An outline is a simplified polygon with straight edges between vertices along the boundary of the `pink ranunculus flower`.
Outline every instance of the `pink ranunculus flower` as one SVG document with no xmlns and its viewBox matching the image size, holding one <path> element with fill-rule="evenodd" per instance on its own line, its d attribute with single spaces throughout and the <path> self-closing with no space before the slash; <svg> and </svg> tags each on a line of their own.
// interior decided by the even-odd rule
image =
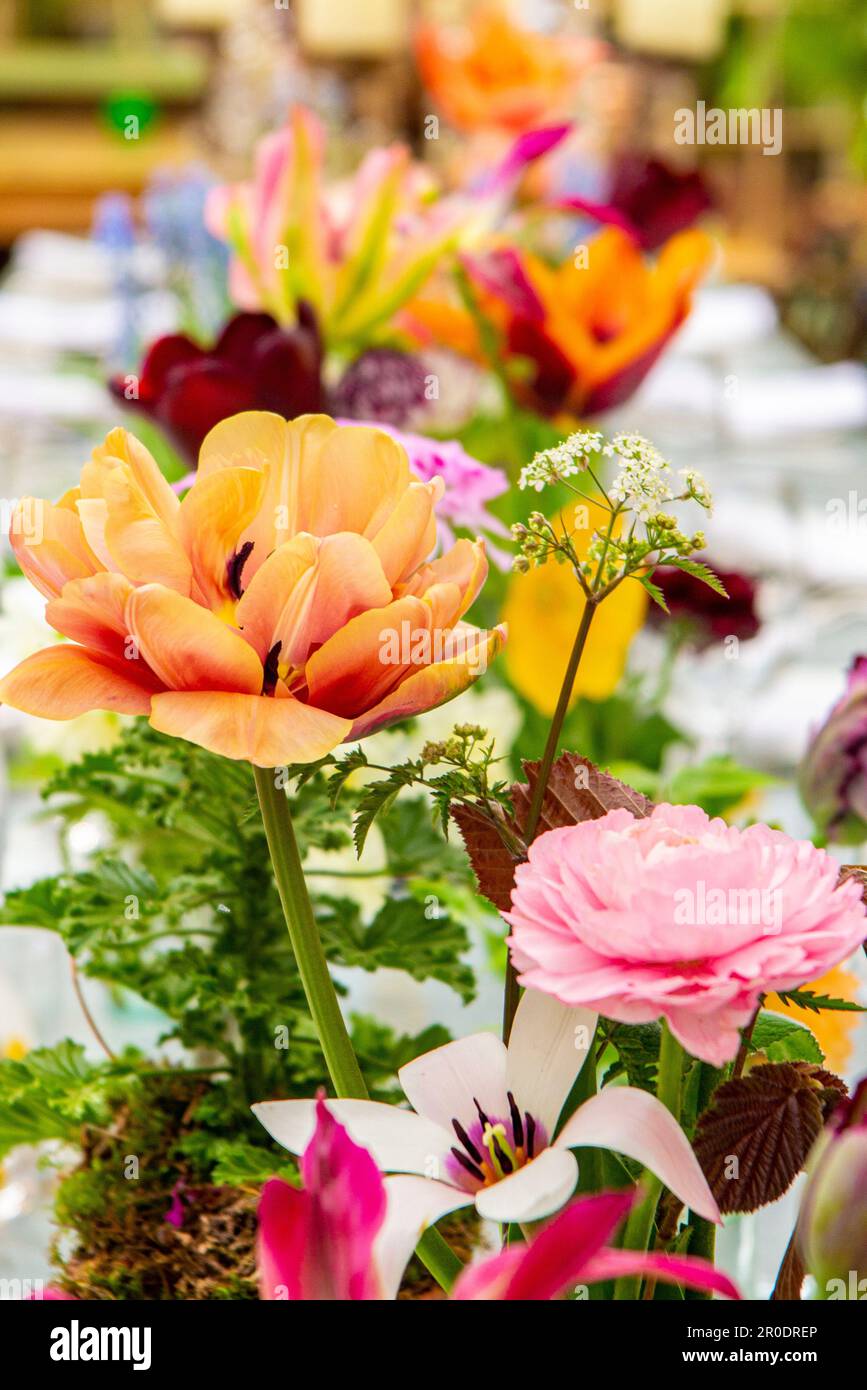
<svg viewBox="0 0 867 1390">
<path fill-rule="evenodd" d="M 867 937 L 867 923 L 859 886 L 852 880 L 837 886 L 838 866 L 826 852 L 759 823 L 742 830 L 710 818 L 698 807 L 661 804 L 644 820 L 618 809 L 597 820 L 546 832 L 531 845 L 528 862 L 518 867 L 512 898 L 510 948 L 522 984 L 549 993 L 567 1004 L 588 1006 L 624 1024 L 666 1019 L 674 1036 L 696 1057 L 719 1066 L 737 1054 L 740 1028 L 750 1020 L 762 993 L 796 988 L 844 960 Z"/>
</svg>

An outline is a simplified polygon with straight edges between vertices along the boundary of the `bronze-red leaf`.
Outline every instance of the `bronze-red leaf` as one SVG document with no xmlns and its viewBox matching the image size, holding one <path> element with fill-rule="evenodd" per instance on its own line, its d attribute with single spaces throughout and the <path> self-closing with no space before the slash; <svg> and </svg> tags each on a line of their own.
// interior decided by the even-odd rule
<svg viewBox="0 0 867 1390">
<path fill-rule="evenodd" d="M 536 833 L 597 819 L 614 809 L 625 808 L 639 818 L 649 815 L 654 805 L 647 798 L 578 754 L 564 751 L 552 765 Z M 460 830 L 481 892 L 502 912 L 510 908 L 515 866 L 521 861 L 498 832 L 496 824 L 480 810 L 463 804 L 452 806 L 452 815 Z M 520 842 L 526 825 L 539 768 L 539 762 L 524 761 L 523 766 L 528 781 L 513 784 L 510 790 L 515 814 L 513 820 L 502 819 L 506 840 Z"/>
<path fill-rule="evenodd" d="M 811 1075 L 820 1069 L 793 1063 L 759 1065 L 745 1076 L 724 1083 L 716 1091 L 711 1105 L 698 1122 L 694 1147 L 709 1184 L 722 1212 L 752 1212 L 782 1196 L 804 1166 L 805 1160 L 822 1127 L 824 1080 Z"/>
</svg>

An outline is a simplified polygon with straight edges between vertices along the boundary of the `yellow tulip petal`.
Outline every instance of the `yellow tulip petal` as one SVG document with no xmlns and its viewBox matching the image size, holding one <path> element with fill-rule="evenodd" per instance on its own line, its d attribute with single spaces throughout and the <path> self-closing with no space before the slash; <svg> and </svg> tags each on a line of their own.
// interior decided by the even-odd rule
<svg viewBox="0 0 867 1390">
<path fill-rule="evenodd" d="M 154 696 L 150 723 L 158 731 L 183 738 L 228 758 L 248 761 L 259 767 L 272 768 L 296 762 L 312 762 L 328 753 L 347 736 L 351 722 L 291 698 L 275 699 L 259 695 L 206 692 L 170 692 Z"/>
<path fill-rule="evenodd" d="M 177 535 L 153 509 L 127 469 L 118 466 L 104 477 L 102 484 L 107 513 L 105 524 L 105 543 L 114 561 L 113 567 L 135 584 L 158 582 L 182 594 L 190 594 L 192 579 L 192 565 Z"/>
<path fill-rule="evenodd" d="M 553 714 L 583 609 L 583 595 L 570 567 L 551 561 L 513 578 L 503 612 L 511 635 L 505 659 L 508 675 L 516 690 L 545 715 Z M 644 621 L 649 597 L 637 581 L 625 581 L 600 605 L 594 617 L 571 696 L 572 703 L 581 695 L 599 701 L 613 694 L 623 674 L 631 642 Z M 578 553 L 585 553 L 593 532 L 607 520 L 608 513 L 594 503 L 563 514 Z M 584 524 L 574 527 L 576 514 Z"/>
</svg>

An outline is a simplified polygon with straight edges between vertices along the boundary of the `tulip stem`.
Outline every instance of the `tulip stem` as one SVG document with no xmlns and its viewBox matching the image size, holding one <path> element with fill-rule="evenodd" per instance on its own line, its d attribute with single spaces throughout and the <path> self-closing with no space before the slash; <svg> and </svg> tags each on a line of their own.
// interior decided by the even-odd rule
<svg viewBox="0 0 867 1390">
<path fill-rule="evenodd" d="M 539 824 L 550 775 L 556 755 L 575 680 L 598 602 L 589 594 L 585 601 L 580 623 L 566 669 L 535 782 L 526 824 L 523 831 L 523 837 L 528 848 L 535 837 Z M 507 963 L 504 999 L 503 1024 L 503 1040 L 508 1041 L 520 995 L 515 969 L 510 958 Z"/>
<path fill-rule="evenodd" d="M 287 797 L 284 791 L 276 786 L 274 770 L 253 767 L 255 782 L 275 878 L 289 935 L 308 1005 L 336 1094 L 343 1098 L 368 1099 L 368 1091 L 342 1013 L 323 949 L 307 888 Z M 464 1266 L 435 1227 L 430 1227 L 421 1237 L 416 1248 L 416 1253 L 442 1288 L 448 1291 Z"/>
<path fill-rule="evenodd" d="M 657 1096 L 679 1123 L 680 1114 L 681 1087 L 684 1055 L 683 1050 L 663 1019 L 658 1070 Z M 645 1195 L 632 1210 L 628 1219 L 623 1244 L 625 1249 L 646 1251 L 652 1242 L 654 1220 L 659 1199 L 663 1189 L 663 1183 L 655 1174 L 645 1168 L 641 1181 Z M 639 1299 L 641 1280 L 639 1276 L 624 1276 L 617 1280 L 613 1297 L 618 1301 Z"/>
</svg>

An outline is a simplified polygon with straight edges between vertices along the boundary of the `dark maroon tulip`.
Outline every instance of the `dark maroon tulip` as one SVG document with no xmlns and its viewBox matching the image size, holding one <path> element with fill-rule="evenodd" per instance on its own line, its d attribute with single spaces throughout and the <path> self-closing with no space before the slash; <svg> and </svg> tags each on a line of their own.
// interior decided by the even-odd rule
<svg viewBox="0 0 867 1390">
<path fill-rule="evenodd" d="M 686 622 L 696 646 L 707 646 L 731 636 L 746 640 L 756 635 L 760 625 L 755 609 L 756 585 L 751 579 L 737 572 L 720 571 L 710 564 L 728 594 L 728 598 L 722 596 L 699 579 L 675 567 L 663 567 L 654 572 L 653 581 L 662 591 L 672 617 Z M 666 617 L 659 609 L 652 609 L 652 617 Z"/>
<path fill-rule="evenodd" d="M 129 398 L 129 377 L 115 377 L 109 384 L 114 395 L 161 426 L 185 458 L 195 465 L 202 441 L 213 426 L 229 416 L 248 409 L 271 410 L 287 418 L 322 409 L 321 342 L 311 309 L 300 304 L 297 325 L 283 329 L 266 313 L 240 313 L 229 319 L 212 348 L 204 349 L 183 333 L 158 338 L 145 355 L 138 378 L 137 397 Z"/>
<path fill-rule="evenodd" d="M 672 235 L 689 227 L 711 206 L 712 201 L 707 187 L 700 173 L 692 171 L 682 173 L 671 169 L 660 161 L 627 154 L 617 163 L 609 196 L 609 203 L 627 218 L 636 231 L 642 246 L 650 251 L 659 247 Z"/>
</svg>

